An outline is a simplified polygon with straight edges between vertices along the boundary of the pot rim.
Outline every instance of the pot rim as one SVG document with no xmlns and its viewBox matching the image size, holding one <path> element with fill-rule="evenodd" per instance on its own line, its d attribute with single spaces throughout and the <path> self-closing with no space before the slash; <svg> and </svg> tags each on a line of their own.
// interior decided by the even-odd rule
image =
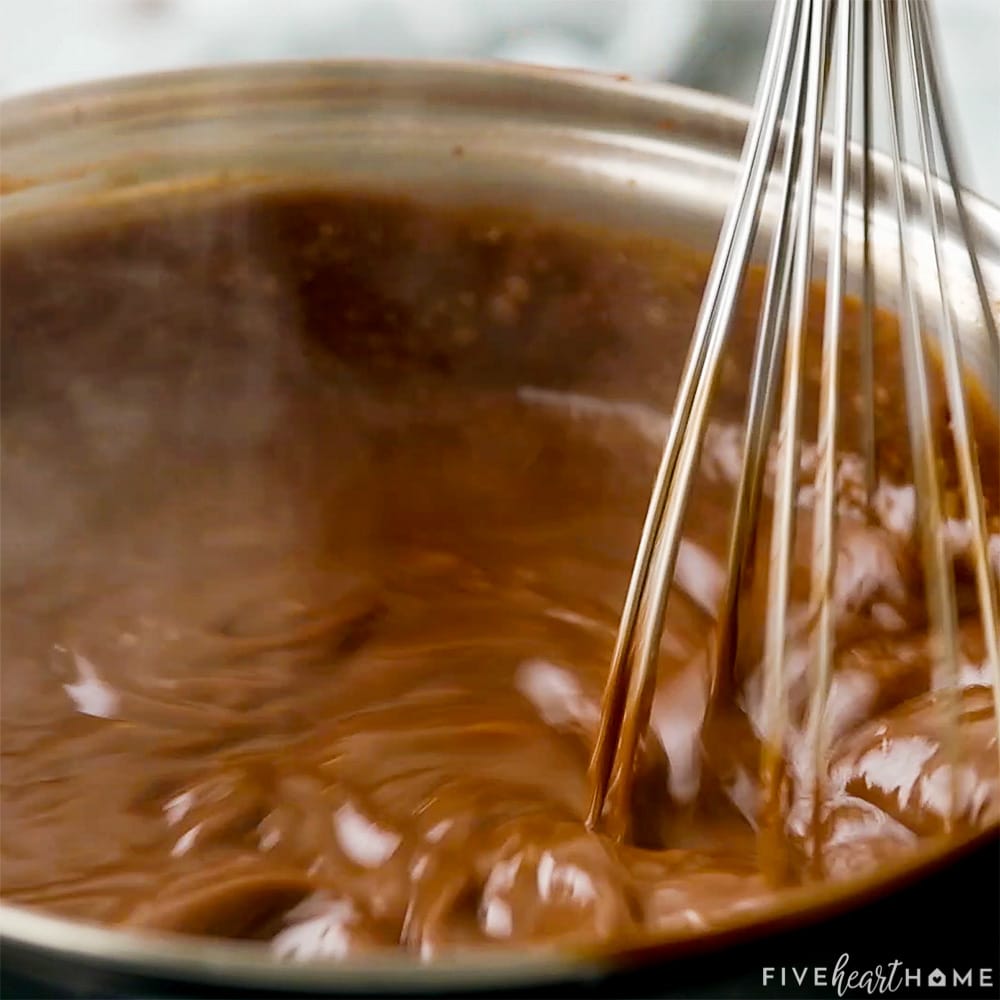
<svg viewBox="0 0 1000 1000">
<path fill-rule="evenodd" d="M 527 87 L 542 87 L 548 92 L 531 91 L 545 114 L 562 106 L 600 118 L 624 115 L 615 131 L 643 126 L 661 138 L 674 131 L 688 142 L 701 139 L 717 147 L 741 145 L 753 108 L 731 98 L 664 81 L 642 81 L 623 74 L 484 59 L 358 58 L 247 61 L 110 77 L 0 98 L 0 140 L 8 157 L 12 147 L 27 136 L 55 128 L 72 129 L 106 119 L 122 119 L 128 115 L 185 105 L 212 106 L 206 98 L 214 97 L 229 106 L 248 104 L 262 96 L 274 99 L 304 93 L 338 93 L 373 100 L 385 87 L 386 97 L 413 83 L 430 89 L 433 97 L 451 96 L 452 84 L 460 88 L 459 102 L 470 103 L 464 91 L 496 103 Z M 984 229 L 1000 231 L 1000 205 L 963 186 L 967 211 Z M 889 155 L 875 149 L 873 157 L 877 173 L 890 168 Z M 903 165 L 907 181 L 922 181 L 922 175 L 913 164 Z M 15 192 L 0 190 L 0 199 Z"/>
<path fill-rule="evenodd" d="M 940 870 L 990 843 L 1000 845 L 1000 831 L 995 825 L 957 842 L 931 841 L 915 854 L 868 875 L 794 889 L 762 911 L 743 913 L 692 939 L 660 940 L 650 933 L 617 945 L 595 945 L 588 949 L 503 951 L 482 947 L 428 962 L 393 947 L 375 950 L 365 959 L 317 958 L 302 962 L 278 959 L 259 942 L 196 937 L 192 935 L 143 933 L 48 914 L 17 904 L 0 903 L 0 943 L 22 948 L 43 961 L 75 960 L 88 968 L 169 981 L 312 992 L 343 988 L 364 993 L 391 990 L 416 993 L 453 989 L 505 989 L 550 984 L 560 981 L 581 983 L 654 960 L 688 959 L 753 942 L 767 935 L 810 926 L 866 904 Z M 810 900 L 809 908 L 799 909 L 797 900 Z"/>
<path fill-rule="evenodd" d="M 311 73 L 333 82 L 354 78 L 371 78 L 375 75 L 426 78 L 436 75 L 459 78 L 534 82 L 548 86 L 564 84 L 602 94 L 620 94 L 631 102 L 638 98 L 660 104 L 676 104 L 694 112 L 708 112 L 744 129 L 752 109 L 740 101 L 669 82 L 636 80 L 627 74 L 613 74 L 593 70 L 484 59 L 440 58 L 352 58 L 246 61 L 108 77 L 13 95 L 0 100 L 3 119 L 0 128 L 5 132 L 23 127 L 29 118 L 33 123 L 42 114 L 56 114 L 72 107 L 77 120 L 83 102 L 114 101 L 132 95 L 149 97 L 163 86 L 191 87 L 238 83 L 240 91 L 247 92 L 246 84 L 259 82 L 272 90 L 288 76 L 300 85 Z"/>
</svg>

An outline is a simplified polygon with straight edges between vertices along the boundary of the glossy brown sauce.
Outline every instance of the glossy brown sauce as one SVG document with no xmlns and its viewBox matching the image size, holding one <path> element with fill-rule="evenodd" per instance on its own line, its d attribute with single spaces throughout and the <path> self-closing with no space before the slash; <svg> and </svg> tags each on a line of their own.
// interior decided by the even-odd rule
<svg viewBox="0 0 1000 1000">
<path fill-rule="evenodd" d="M 753 277 L 729 353 L 668 613 L 653 724 L 636 784 L 632 844 L 623 848 L 585 829 L 588 759 L 624 588 L 705 274 L 705 260 L 677 246 L 489 211 L 431 209 L 382 198 L 298 192 L 161 203 L 118 220 L 6 237 L 3 258 L 2 888 L 5 900 L 111 924 L 268 941 L 283 956 L 347 956 L 397 944 L 427 958 L 462 946 L 575 946 L 696 935 L 744 913 L 765 913 L 786 890 L 764 878 L 755 841 L 760 681 L 752 613 L 741 646 L 741 691 L 702 741 L 708 647 L 719 599 L 760 277 Z M 866 875 L 942 834 L 954 788 L 954 837 L 998 823 L 997 733 L 959 509 L 950 525 L 962 604 L 958 758 L 949 756 L 942 673 L 930 668 L 893 322 L 879 316 L 878 430 L 882 475 L 874 517 L 864 515 L 857 455 L 857 309 L 848 305 L 837 599 L 839 644 L 829 710 L 832 745 L 818 859 L 814 854 L 801 730 L 806 695 L 809 504 L 804 502 L 793 601 L 789 837 L 795 884 Z M 979 451 L 996 563 L 998 505 L 996 417 L 978 403 Z M 808 368 L 806 428 L 815 422 L 816 344 Z M 815 293 L 810 318 L 818 328 L 822 293 Z"/>
</svg>

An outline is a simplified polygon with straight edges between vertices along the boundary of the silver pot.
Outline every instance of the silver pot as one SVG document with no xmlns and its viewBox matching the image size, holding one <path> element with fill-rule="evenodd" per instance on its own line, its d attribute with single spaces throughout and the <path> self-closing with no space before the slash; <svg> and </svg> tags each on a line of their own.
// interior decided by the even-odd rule
<svg viewBox="0 0 1000 1000">
<path fill-rule="evenodd" d="M 184 190 L 211 189 L 236 184 L 323 184 L 414 194 L 424 201 L 506 204 L 671 238 L 710 250 L 733 191 L 748 109 L 704 94 L 663 86 L 644 86 L 613 77 L 497 65 L 346 62 L 278 65 L 179 73 L 67 89 L 8 102 L 3 108 L 4 189 L 0 215 L 6 233 L 28 234 L 87 215 Z M 402 955 L 346 963 L 280 964 L 257 945 L 148 936 L 77 923 L 5 904 L 0 907 L 0 928 L 6 953 L 43 978 L 55 968 L 102 970 L 163 980 L 305 990 L 482 989 L 601 975 L 623 958 L 601 954 L 554 956 L 473 955 L 425 967 Z M 1000 394 L 1000 373 L 991 369 L 956 222 L 948 218 L 946 254 L 968 358 L 995 400 Z M 896 289 L 896 236 L 885 163 L 877 168 L 876 261 L 882 292 L 892 297 Z M 873 881 L 830 886 L 810 912 L 816 918 L 912 878 L 914 868 L 884 871 Z M 1000 210 L 969 197 L 989 288 L 1000 288 Z M 929 236 L 907 241 L 921 287 L 934 294 Z M 821 246 L 828 233 L 829 191 L 821 191 L 816 233 Z M 728 944 L 752 928 L 735 926 L 709 944 Z M 792 908 L 773 917 L 770 929 L 801 918 Z M 765 238 L 775 218 L 768 207 L 761 227 Z M 851 225 L 849 237 L 856 251 L 860 227 Z M 939 865 L 943 858 L 931 853 L 925 867 Z"/>
</svg>

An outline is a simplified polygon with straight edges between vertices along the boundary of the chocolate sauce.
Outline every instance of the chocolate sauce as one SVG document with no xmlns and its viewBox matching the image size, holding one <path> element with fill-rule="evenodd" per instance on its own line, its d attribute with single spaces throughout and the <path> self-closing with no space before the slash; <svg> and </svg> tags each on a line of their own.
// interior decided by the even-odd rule
<svg viewBox="0 0 1000 1000">
<path fill-rule="evenodd" d="M 265 941 L 284 957 L 348 956 L 399 946 L 427 959 L 468 946 L 563 947 L 691 936 L 772 907 L 793 887 L 869 875 L 944 835 L 959 839 L 1000 819 L 996 728 L 960 504 L 948 524 L 962 613 L 958 696 L 929 652 L 894 320 L 877 317 L 879 489 L 868 511 L 857 450 L 857 306 L 847 304 L 836 589 L 838 647 L 828 712 L 831 742 L 820 828 L 814 830 L 804 722 L 810 649 L 807 613 L 810 500 L 803 494 L 793 589 L 786 837 L 790 885 L 774 884 L 757 856 L 762 571 L 746 593 L 738 688 L 703 735 L 710 647 L 721 592 L 760 282 L 753 276 L 731 341 L 668 608 L 656 699 L 636 783 L 630 844 L 621 846 L 585 828 L 588 762 L 621 602 L 707 266 L 703 257 L 669 243 L 488 210 L 434 208 L 357 194 L 247 191 L 210 199 L 168 198 L 119 216 L 5 233 L 3 260 L 2 887 L 5 900 L 106 924 Z M 999 497 L 996 416 L 976 397 L 980 460 L 996 563 Z M 807 366 L 806 437 L 815 423 L 818 342 Z M 811 298 L 810 327 L 821 324 L 822 289 Z M 947 460 L 946 416 L 940 392 L 934 398 Z M 816 450 L 806 445 L 802 481 L 810 481 Z M 765 498 L 760 545 L 765 545 L 771 500 Z"/>
</svg>

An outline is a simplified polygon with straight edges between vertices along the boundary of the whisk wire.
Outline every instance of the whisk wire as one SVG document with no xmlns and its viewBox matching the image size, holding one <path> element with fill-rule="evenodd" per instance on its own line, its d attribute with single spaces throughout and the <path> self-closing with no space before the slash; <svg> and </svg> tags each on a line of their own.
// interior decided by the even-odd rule
<svg viewBox="0 0 1000 1000">
<path fill-rule="evenodd" d="M 861 48 L 862 86 L 861 90 L 862 146 L 862 213 L 863 223 L 862 256 L 862 305 L 859 364 L 862 399 L 861 428 L 861 447 L 864 463 L 866 503 L 871 507 L 878 479 L 878 467 L 875 432 L 875 396 L 874 305 L 875 293 L 871 233 L 871 223 L 875 183 L 872 157 L 868 153 L 872 149 L 874 52 L 873 3 L 869 0 L 863 0 L 861 7 Z"/>
<path fill-rule="evenodd" d="M 931 87 L 927 55 L 926 28 L 920 8 L 912 9 L 908 5 L 903 14 L 908 33 L 912 89 L 918 118 L 922 170 L 929 203 L 927 209 L 940 303 L 939 324 L 942 364 L 959 479 L 964 502 L 964 511 L 972 536 L 971 552 L 985 643 L 986 658 L 993 684 L 996 715 L 1000 720 L 1000 618 L 996 585 L 989 567 L 987 527 L 976 445 L 964 380 L 962 353 L 945 279 L 945 263 L 943 255 L 942 207 L 935 176 L 933 119 L 928 97 Z M 969 255 L 975 262 L 974 272 L 979 264 L 975 252 Z M 992 314 L 986 310 L 991 323 Z"/>
<path fill-rule="evenodd" d="M 847 1 L 837 13 L 836 30 L 829 33 L 835 40 L 836 115 L 833 172 L 834 228 L 827 268 L 821 373 L 821 390 L 817 442 L 816 504 L 813 527 L 813 565 L 809 618 L 815 620 L 809 707 L 807 717 L 807 745 L 812 749 L 810 766 L 814 783 L 812 807 L 814 836 L 820 831 L 820 777 L 826 750 L 825 706 L 830 686 L 834 641 L 833 589 L 836 558 L 836 493 L 838 398 L 840 386 L 841 336 L 846 259 L 846 225 L 851 113 L 853 102 L 854 68 L 851 45 L 856 33 L 855 5 Z"/>
<path fill-rule="evenodd" d="M 957 805 L 959 680 L 958 610 L 954 558 L 947 541 L 943 474 L 938 457 L 931 394 L 930 341 L 923 331 L 910 254 L 922 242 L 914 221 L 920 212 L 928 219 L 939 300 L 936 326 L 961 494 L 971 536 L 970 550 L 1000 733 L 1000 638 L 997 587 L 990 564 L 985 505 L 944 251 L 942 183 L 936 179 L 935 142 L 943 158 L 952 200 L 978 292 L 990 351 L 1000 359 L 996 327 L 959 178 L 956 146 L 947 128 L 946 98 L 936 63 L 931 16 L 920 0 L 778 0 L 759 88 L 758 112 L 744 142 L 740 195 L 725 217 L 643 529 L 615 646 L 591 768 L 593 794 L 588 821 L 620 839 L 628 835 L 633 771 L 640 741 L 648 726 L 664 621 L 685 517 L 731 323 L 746 274 L 780 140 L 783 136 L 777 215 L 768 255 L 750 382 L 743 444 L 705 726 L 720 699 L 735 688 L 741 594 L 757 566 L 757 530 L 771 453 L 776 459 L 769 541 L 759 710 L 752 716 L 761 745 L 758 835 L 765 871 L 780 878 L 785 867 L 786 763 L 790 751 L 789 646 L 806 640 L 809 657 L 804 733 L 812 792 L 813 855 L 820 857 L 824 764 L 828 743 L 826 713 L 835 660 L 840 408 L 851 173 L 861 175 L 862 311 L 857 350 L 860 383 L 859 440 L 869 518 L 873 516 L 880 475 L 876 420 L 873 114 L 876 62 L 881 64 L 887 103 L 891 160 L 887 191 L 898 237 L 899 346 L 916 504 L 914 532 L 920 540 L 933 660 L 932 687 L 944 687 L 944 752 L 952 785 L 947 822 Z M 807 606 L 791 615 L 793 559 L 801 498 L 805 368 L 824 111 L 834 108 L 830 181 L 833 207 L 823 315 L 812 534 L 812 567 Z M 919 199 L 904 165 L 904 77 L 912 95 L 923 190 Z M 860 66 L 861 149 L 850 140 Z"/>
<path fill-rule="evenodd" d="M 958 654 L 956 610 L 952 562 L 945 545 L 942 491 L 939 479 L 925 354 L 918 305 L 912 283 L 906 237 L 913 226 L 901 170 L 894 170 L 892 181 L 899 240 L 901 354 L 916 499 L 918 532 L 922 547 L 926 598 L 931 631 L 932 678 L 941 666 L 952 675 L 957 671 Z M 880 0 L 879 9 L 885 84 L 892 113 L 888 117 L 891 150 L 895 163 L 903 163 L 902 106 L 898 81 L 901 41 L 896 34 L 897 18 L 906 18 L 909 12 L 908 4 L 892 5 Z M 957 676 L 950 676 L 946 693 L 950 721 L 947 727 L 949 772 L 954 780 L 957 751 L 953 737 L 957 729 Z"/>
<path fill-rule="evenodd" d="M 791 262 L 793 273 L 777 447 L 777 472 L 771 531 L 767 602 L 763 655 L 765 663 L 762 708 L 764 738 L 761 756 L 762 809 L 759 823 L 769 864 L 780 867 L 782 850 L 779 835 L 783 820 L 781 792 L 787 718 L 786 663 L 788 640 L 788 617 L 800 459 L 800 429 L 802 402 L 802 377 L 805 360 L 807 306 L 812 267 L 815 193 L 818 170 L 822 115 L 822 62 L 828 25 L 826 4 L 812 3 L 810 7 L 804 78 L 806 90 L 803 155 L 800 179 L 804 196 L 796 201 L 797 229 L 795 252 Z"/>
<path fill-rule="evenodd" d="M 600 823 L 614 774 L 618 776 L 614 797 L 618 801 L 628 801 L 635 745 L 649 718 L 641 713 L 640 690 L 651 685 L 652 669 L 633 680 L 631 653 L 635 630 L 665 518 L 677 527 L 683 516 L 684 500 L 667 512 L 667 502 L 685 438 L 690 438 L 689 423 L 694 410 L 697 441 L 703 436 L 711 394 L 723 345 L 746 268 L 733 263 L 746 260 L 755 238 L 768 171 L 777 139 L 782 96 L 791 67 L 790 48 L 801 13 L 796 3 L 784 3 L 769 36 L 758 102 L 760 111 L 744 142 L 741 197 L 727 213 L 708 280 L 651 497 L 626 598 L 612 659 L 597 739 L 590 769 L 593 795 L 587 822 L 592 828 Z M 679 532 L 674 529 L 658 559 L 656 578 L 664 581 L 657 589 L 647 623 L 658 636 L 662 629 L 662 614 L 679 544 Z M 627 814 L 627 807 L 610 811 L 619 818 Z M 622 719 L 633 720 L 622 733 Z"/>
<path fill-rule="evenodd" d="M 918 49 L 924 62 L 926 82 L 956 215 L 968 253 L 969 262 L 977 293 L 993 370 L 1000 373 L 1000 335 L 980 262 L 978 239 L 965 205 L 964 188 L 957 144 L 949 126 L 951 118 L 951 105 L 946 96 L 942 78 L 939 72 L 932 16 L 931 4 L 915 3 L 913 8 L 919 39 Z"/>
<path fill-rule="evenodd" d="M 738 635 L 739 595 L 752 566 L 747 557 L 755 542 L 769 436 L 774 425 L 778 395 L 776 391 L 777 374 L 783 354 L 788 323 L 791 270 L 781 264 L 792 257 L 795 235 L 794 220 L 799 216 L 795 201 L 803 195 L 797 181 L 800 165 L 805 104 L 803 87 L 797 87 L 792 95 L 790 115 L 792 126 L 786 139 L 778 224 L 771 243 L 752 366 L 746 422 L 746 434 L 734 507 L 747 512 L 746 517 L 736 519 L 729 539 L 726 574 L 719 619 L 721 624 L 711 677 L 713 705 L 735 684 L 733 670 Z M 801 74 L 805 47 L 796 45 L 794 74 Z"/>
</svg>

